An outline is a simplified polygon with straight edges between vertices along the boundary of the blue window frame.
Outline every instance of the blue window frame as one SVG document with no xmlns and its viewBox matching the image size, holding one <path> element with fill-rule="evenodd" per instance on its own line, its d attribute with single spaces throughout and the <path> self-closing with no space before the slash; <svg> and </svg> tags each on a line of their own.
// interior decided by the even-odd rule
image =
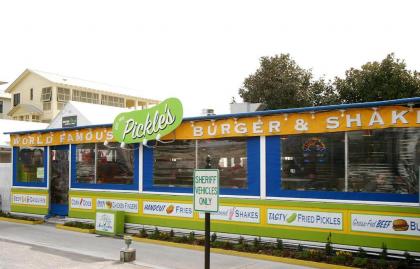
<svg viewBox="0 0 420 269">
<path fill-rule="evenodd" d="M 133 152 L 134 156 L 134 160 L 133 183 L 131 184 L 119 184 L 103 183 L 99 184 L 89 183 L 83 183 L 77 182 L 77 172 L 76 157 L 76 153 L 77 145 L 71 145 L 71 188 L 90 189 L 96 189 L 119 190 L 130 190 L 137 191 L 139 187 L 139 163 L 138 159 L 139 151 L 139 145 L 135 143 Z"/>
<path fill-rule="evenodd" d="M 235 189 L 233 188 L 221 188 L 220 193 L 222 195 L 256 196 L 260 195 L 260 137 L 252 137 L 247 139 L 246 153 L 247 155 L 247 187 Z M 153 168 L 154 157 L 152 148 L 143 147 L 143 191 L 157 192 L 180 193 L 192 193 L 192 187 L 175 187 L 157 186 L 153 184 Z"/>
<path fill-rule="evenodd" d="M 343 200 L 366 201 L 402 202 L 416 203 L 419 202 L 419 198 L 418 194 L 375 193 L 359 192 L 347 192 L 325 191 L 310 191 L 306 190 L 302 191 L 292 190 L 281 190 L 281 155 L 282 141 L 279 136 L 271 136 L 266 138 L 266 164 L 267 196 L 272 197 L 301 198 L 324 199 Z"/>
<path fill-rule="evenodd" d="M 40 182 L 23 182 L 19 180 L 18 181 L 18 176 L 19 154 L 19 150 L 22 148 L 17 147 L 13 147 L 13 186 L 30 187 L 47 187 L 47 182 L 48 160 L 48 147 L 42 147 L 43 151 L 43 162 L 44 176 L 42 181 Z"/>
</svg>

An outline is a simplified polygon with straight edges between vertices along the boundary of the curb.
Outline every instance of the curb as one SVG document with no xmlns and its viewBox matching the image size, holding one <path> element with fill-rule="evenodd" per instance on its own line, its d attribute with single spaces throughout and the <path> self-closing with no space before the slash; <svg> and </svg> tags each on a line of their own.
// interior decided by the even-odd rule
<svg viewBox="0 0 420 269">
<path fill-rule="evenodd" d="M 95 229 L 85 229 L 74 227 L 66 226 L 62 224 L 56 224 L 55 228 L 56 227 L 58 229 L 66 230 L 75 232 L 86 233 L 92 234 L 95 233 Z"/>
<path fill-rule="evenodd" d="M 288 258 L 273 256 L 261 254 L 242 252 L 232 250 L 228 250 L 216 248 L 212 248 L 209 250 L 213 253 L 228 255 L 237 256 L 262 260 L 285 263 L 295 265 L 305 266 L 310 267 L 324 269 L 353 269 L 356 267 L 351 267 L 340 265 L 334 264 L 330 264 L 318 262 L 310 261 Z M 171 242 L 162 241 L 153 239 L 141 238 L 133 236 L 132 240 L 138 242 L 156 244 L 165 246 L 182 248 L 187 249 L 200 251 L 204 251 L 204 246 L 193 245 Z"/>
<path fill-rule="evenodd" d="M 3 221 L 17 223 L 23 224 L 27 224 L 31 225 L 40 224 L 44 223 L 44 220 L 33 220 L 35 221 L 24 220 L 16 219 L 12 218 L 0 217 L 0 220 Z"/>
</svg>

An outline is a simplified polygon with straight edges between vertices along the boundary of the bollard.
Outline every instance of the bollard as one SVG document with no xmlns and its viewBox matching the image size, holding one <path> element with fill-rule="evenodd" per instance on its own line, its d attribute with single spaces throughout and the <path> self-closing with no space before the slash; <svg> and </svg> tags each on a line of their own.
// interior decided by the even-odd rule
<svg viewBox="0 0 420 269">
<path fill-rule="evenodd" d="M 124 236 L 124 240 L 126 245 L 126 247 L 121 250 L 120 253 L 120 262 L 131 262 L 135 260 L 136 258 L 136 250 L 132 248 L 130 248 L 130 244 L 132 243 L 132 238 L 129 236 Z"/>
</svg>

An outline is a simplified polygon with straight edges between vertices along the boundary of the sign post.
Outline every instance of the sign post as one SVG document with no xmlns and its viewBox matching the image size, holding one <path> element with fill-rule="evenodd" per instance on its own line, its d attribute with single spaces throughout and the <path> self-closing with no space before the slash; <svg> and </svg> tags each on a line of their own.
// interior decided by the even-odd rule
<svg viewBox="0 0 420 269">
<path fill-rule="evenodd" d="M 210 212 L 218 212 L 219 208 L 219 187 L 220 183 L 219 178 L 219 169 L 196 169 L 194 172 L 193 182 L 194 188 L 194 210 L 196 211 L 205 212 L 205 269 L 210 269 Z M 208 160 L 206 168 L 210 168 L 210 160 Z"/>
</svg>

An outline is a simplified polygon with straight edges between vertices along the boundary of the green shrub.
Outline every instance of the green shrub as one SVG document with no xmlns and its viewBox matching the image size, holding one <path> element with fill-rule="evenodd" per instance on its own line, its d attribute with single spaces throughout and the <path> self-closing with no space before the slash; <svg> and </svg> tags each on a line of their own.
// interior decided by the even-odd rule
<svg viewBox="0 0 420 269">
<path fill-rule="evenodd" d="M 303 250 L 303 248 L 301 244 L 298 244 L 297 250 L 298 252 L 302 252 Z"/>
<path fill-rule="evenodd" d="M 309 260 L 311 256 L 310 252 L 308 250 L 304 250 L 302 251 L 301 251 L 296 254 L 296 258 L 300 259 Z"/>
<path fill-rule="evenodd" d="M 152 239 L 159 239 L 160 237 L 161 232 L 159 230 L 156 226 L 155 229 L 151 235 L 149 237 Z"/>
<path fill-rule="evenodd" d="M 353 259 L 352 266 L 356 267 L 360 267 L 363 268 L 367 266 L 368 262 L 368 258 L 358 257 L 356 257 Z"/>
<path fill-rule="evenodd" d="M 327 242 L 325 246 L 325 254 L 329 256 L 332 256 L 334 253 L 332 245 L 331 237 L 332 237 L 331 233 L 330 232 L 327 238 Z"/>
<path fill-rule="evenodd" d="M 404 254 L 405 260 L 408 266 L 411 266 L 415 261 L 414 257 L 410 255 L 411 254 L 407 251 L 406 250 Z"/>
<path fill-rule="evenodd" d="M 214 232 L 211 236 L 210 240 L 211 242 L 215 242 L 217 239 L 217 234 L 215 233 Z"/>
<path fill-rule="evenodd" d="M 83 229 L 93 229 L 95 228 L 94 224 L 81 222 L 77 221 L 72 221 L 64 223 L 64 226 L 73 227 Z"/>
<path fill-rule="evenodd" d="M 380 255 L 380 259 L 382 259 L 386 260 L 388 256 L 387 247 L 385 243 L 382 243 L 382 250 Z"/>
<path fill-rule="evenodd" d="M 188 241 L 191 243 L 195 241 L 195 235 L 194 231 L 191 231 L 188 236 Z"/>
<path fill-rule="evenodd" d="M 377 260 L 376 264 L 376 268 L 380 268 L 383 269 L 388 268 L 388 264 L 387 260 L 386 260 L 382 258 L 378 259 L 380 260 Z"/>
<path fill-rule="evenodd" d="M 277 239 L 276 245 L 276 249 L 279 250 L 283 250 L 283 241 L 281 239 Z"/>
<path fill-rule="evenodd" d="M 148 234 L 145 228 L 143 227 L 140 231 L 139 233 L 139 237 L 143 238 L 147 238 L 148 236 Z"/>
<path fill-rule="evenodd" d="M 233 244 L 229 241 L 224 241 L 222 245 L 222 248 L 225 249 L 229 250 L 233 249 Z"/>
<path fill-rule="evenodd" d="M 367 256 L 367 253 L 366 252 L 363 248 L 359 247 L 357 255 L 357 257 L 364 258 L 368 257 Z"/>
<path fill-rule="evenodd" d="M 344 256 L 332 256 L 331 258 L 331 262 L 335 264 L 340 264 L 342 265 L 346 263 L 346 257 Z"/>
<path fill-rule="evenodd" d="M 321 261 L 325 259 L 325 255 L 323 251 L 318 250 L 314 249 L 310 249 L 312 250 L 309 250 L 310 258 L 310 260 L 315 261 Z"/>
</svg>

